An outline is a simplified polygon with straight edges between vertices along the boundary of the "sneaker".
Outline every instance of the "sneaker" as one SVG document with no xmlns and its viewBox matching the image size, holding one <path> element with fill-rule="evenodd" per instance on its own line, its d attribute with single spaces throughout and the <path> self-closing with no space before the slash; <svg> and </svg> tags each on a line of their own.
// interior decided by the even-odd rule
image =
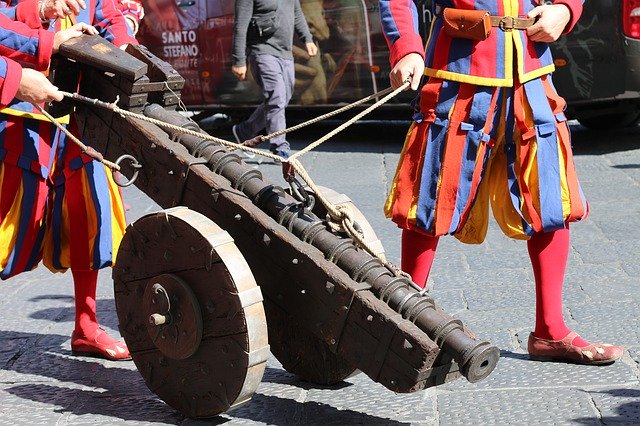
<svg viewBox="0 0 640 426">
<path fill-rule="evenodd" d="M 242 144 L 244 142 L 240 140 L 236 129 L 237 125 L 233 125 L 231 129 L 234 137 L 236 141 L 238 144 Z M 249 151 L 239 150 L 239 154 L 244 157 L 250 159 L 251 159 L 255 157 L 255 153 L 247 152 Z"/>
</svg>

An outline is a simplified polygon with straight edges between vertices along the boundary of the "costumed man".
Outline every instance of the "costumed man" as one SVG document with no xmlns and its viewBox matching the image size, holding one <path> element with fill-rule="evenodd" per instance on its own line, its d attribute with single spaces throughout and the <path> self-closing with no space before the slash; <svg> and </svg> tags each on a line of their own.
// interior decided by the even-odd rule
<svg viewBox="0 0 640 426">
<path fill-rule="evenodd" d="M 0 141 L 8 151 L 16 152 L 20 158 L 10 174 L 4 173 L 1 183 L 18 182 L 13 190 L 14 198 L 2 206 L 2 211 L 12 213 L 2 218 L 1 238 L 8 243 L 0 260 L 0 278 L 6 279 L 16 274 L 35 268 L 41 260 L 52 272 L 63 272 L 70 268 L 73 276 L 75 299 L 75 325 L 71 340 L 71 348 L 74 353 L 87 354 L 113 360 L 131 359 L 125 343 L 114 339 L 99 325 L 96 310 L 96 293 L 98 270 L 112 265 L 126 225 L 121 194 L 108 168 L 86 154 L 31 104 L 15 99 L 8 107 L 0 110 Z M 95 28 L 102 37 L 120 47 L 136 42 L 122 14 L 111 0 L 20 0 L 2 4 L 6 16 L 11 14 L 35 28 L 41 27 L 54 33 L 79 23 L 87 24 Z M 80 139 L 78 126 L 72 114 L 67 129 Z M 92 141 L 82 141 L 88 146 Z"/>
<path fill-rule="evenodd" d="M 412 124 L 408 132 L 384 211 L 402 230 L 402 267 L 420 287 L 425 287 L 440 235 L 451 234 L 464 243 L 480 243 L 485 239 L 490 205 L 501 230 L 510 238 L 526 240 L 536 285 L 536 329 L 529 335 L 528 350 L 530 358 L 592 364 L 612 363 L 623 355 L 623 348 L 609 344 L 589 343 L 566 326 L 562 310 L 562 289 L 569 248 L 569 223 L 581 220 L 588 215 L 588 205 L 579 184 L 573 161 L 569 128 L 564 114 L 565 102 L 555 91 L 551 78 L 554 67 L 549 44 L 572 29 L 582 13 L 582 0 L 539 1 L 535 0 L 434 0 L 433 21 L 425 50 L 417 25 L 417 12 L 414 2 L 403 0 L 380 0 L 381 20 L 390 51 L 392 87 L 398 88 L 408 79 L 413 90 L 419 89 Z"/>
</svg>

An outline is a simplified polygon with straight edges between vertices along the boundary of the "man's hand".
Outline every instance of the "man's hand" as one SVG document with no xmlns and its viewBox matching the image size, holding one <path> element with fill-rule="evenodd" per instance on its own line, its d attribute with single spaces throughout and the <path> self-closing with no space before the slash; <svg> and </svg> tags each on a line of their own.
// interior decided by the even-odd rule
<svg viewBox="0 0 640 426">
<path fill-rule="evenodd" d="M 86 5 L 85 0 L 40 0 L 38 3 L 38 10 L 40 19 L 43 21 L 50 19 L 63 18 L 72 14 L 76 16 L 78 15 L 81 9 L 86 9 Z"/>
<path fill-rule="evenodd" d="M 53 85 L 41 72 L 27 68 L 23 68 L 19 88 L 16 97 L 21 100 L 37 104 L 45 102 L 60 101 L 63 99 L 63 95 L 56 86 Z"/>
<path fill-rule="evenodd" d="M 542 5 L 533 9 L 528 13 L 528 17 L 533 18 L 537 18 L 537 22 L 526 30 L 530 40 L 537 42 L 546 42 L 548 43 L 556 41 L 562 34 L 571 18 L 571 13 L 568 7 L 562 3 L 555 5 Z"/>
<path fill-rule="evenodd" d="M 309 42 L 305 44 L 306 50 L 309 56 L 312 57 L 316 56 L 318 52 L 318 49 L 314 42 Z"/>
<path fill-rule="evenodd" d="M 234 75 L 240 80 L 245 80 L 247 71 L 247 69 L 246 65 L 244 66 L 232 66 L 231 70 Z"/>
<path fill-rule="evenodd" d="M 424 61 L 421 55 L 417 53 L 410 53 L 399 60 L 390 73 L 391 86 L 395 89 L 403 85 L 408 78 L 411 77 L 411 84 L 410 88 L 413 90 L 417 90 L 425 68 Z"/>
<path fill-rule="evenodd" d="M 83 35 L 84 34 L 95 35 L 99 34 L 96 28 L 87 24 L 80 23 L 74 25 L 67 29 L 56 32 L 54 36 L 53 43 L 53 53 L 58 52 L 60 45 L 65 42 L 69 40 Z"/>
</svg>

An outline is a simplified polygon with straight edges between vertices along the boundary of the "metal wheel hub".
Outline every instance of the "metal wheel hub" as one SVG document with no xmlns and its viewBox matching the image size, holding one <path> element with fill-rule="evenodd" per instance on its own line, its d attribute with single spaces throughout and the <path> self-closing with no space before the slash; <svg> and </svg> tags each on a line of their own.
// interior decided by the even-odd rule
<svg viewBox="0 0 640 426">
<path fill-rule="evenodd" d="M 203 329 L 202 316 L 198 301 L 188 285 L 176 275 L 170 274 L 163 274 L 148 281 L 143 297 L 142 308 L 149 320 L 147 324 L 147 330 L 151 339 L 159 350 L 169 358 L 181 360 L 191 357 L 198 350 L 202 337 Z"/>
</svg>

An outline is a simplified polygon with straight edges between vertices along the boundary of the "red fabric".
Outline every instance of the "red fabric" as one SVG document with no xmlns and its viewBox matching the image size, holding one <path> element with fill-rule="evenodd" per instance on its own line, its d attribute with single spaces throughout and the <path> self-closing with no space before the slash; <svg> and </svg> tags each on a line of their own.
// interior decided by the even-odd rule
<svg viewBox="0 0 640 426">
<path fill-rule="evenodd" d="M 551 232 L 534 234 L 528 241 L 528 249 L 534 274 L 536 286 L 536 324 L 534 336 L 542 339 L 561 340 L 572 331 L 565 325 L 562 308 L 562 294 L 564 277 L 568 255 L 570 239 L 570 230 L 566 228 Z M 581 347 L 587 346 L 589 344 L 578 336 L 573 341 L 574 345 Z"/>
<path fill-rule="evenodd" d="M 42 22 L 39 15 L 39 4 L 40 0 L 21 0 L 16 6 L 16 20 L 22 22 L 26 24 L 31 28 L 38 28 L 42 27 Z"/>
<path fill-rule="evenodd" d="M 75 303 L 76 312 L 75 313 L 75 330 L 85 336 L 93 336 L 99 326 L 97 321 L 96 306 L 96 294 L 98 271 L 94 270 L 81 271 L 72 269 L 72 273 L 74 281 Z"/>
<path fill-rule="evenodd" d="M 426 288 L 426 284 L 435 255 L 439 238 L 427 235 L 414 230 L 405 229 L 402 231 L 401 250 L 401 269 L 410 275 L 415 283 L 422 288 Z"/>
<path fill-rule="evenodd" d="M 5 15 L 0 13 L 0 26 L 2 30 L 12 34 L 16 39 L 23 43 L 36 39 L 38 43 L 37 48 L 37 56 L 35 57 L 20 49 L 15 49 L 11 43 L 5 44 L 0 44 L 0 55 L 1 55 L 24 64 L 28 64 L 41 71 L 48 69 L 50 59 L 52 52 L 54 34 L 50 33 L 48 35 L 46 30 L 42 29 L 40 25 L 36 29 L 28 27 L 25 23 L 11 20 Z"/>
<path fill-rule="evenodd" d="M 4 108 L 14 99 L 18 91 L 22 75 L 22 69 L 20 65 L 12 60 L 7 58 L 0 58 L 0 60 L 4 60 L 6 63 L 7 72 L 3 80 L 0 76 L 0 107 Z"/>
<path fill-rule="evenodd" d="M 566 26 L 562 34 L 566 34 L 571 31 L 578 21 L 582 13 L 583 9 L 583 0 L 555 0 L 553 4 L 563 4 L 569 8 L 571 14 L 571 18 L 569 22 Z"/>
<path fill-rule="evenodd" d="M 400 42 L 390 46 L 390 62 L 392 67 L 396 65 L 402 58 L 411 53 L 415 53 L 419 54 L 424 58 L 425 55 L 423 42 L 421 37 L 416 34 L 405 34 L 399 40 Z"/>
<path fill-rule="evenodd" d="M 435 235 L 444 235 L 449 231 L 456 206 L 460 171 L 462 166 L 462 161 L 464 157 L 465 142 L 468 134 L 460 128 L 460 123 L 466 120 L 471 107 L 476 87 L 468 84 L 461 84 L 459 94 L 455 104 L 454 111 L 450 119 L 449 130 L 445 144 L 448 156 L 453 160 L 448 165 L 447 173 L 442 173 L 439 185 L 441 197 L 436 206 L 436 216 L 443 219 L 436 222 Z"/>
</svg>

